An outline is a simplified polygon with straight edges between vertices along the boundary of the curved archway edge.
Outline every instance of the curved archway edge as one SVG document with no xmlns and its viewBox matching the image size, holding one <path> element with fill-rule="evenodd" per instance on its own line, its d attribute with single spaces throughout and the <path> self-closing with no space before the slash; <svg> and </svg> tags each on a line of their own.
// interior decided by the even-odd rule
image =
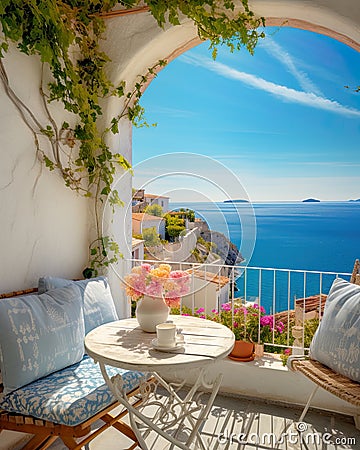
<svg viewBox="0 0 360 450">
<path fill-rule="evenodd" d="M 268 17 L 266 20 L 266 26 L 271 27 L 283 27 L 283 26 L 300 29 L 313 32 L 327 36 L 347 45 L 360 53 L 360 42 L 358 42 L 346 35 L 330 28 L 307 21 L 301 19 L 289 18 Z M 165 58 L 167 61 L 171 61 L 187 51 L 203 42 L 197 37 L 190 39 L 190 40 L 179 47 L 178 47 Z"/>
</svg>

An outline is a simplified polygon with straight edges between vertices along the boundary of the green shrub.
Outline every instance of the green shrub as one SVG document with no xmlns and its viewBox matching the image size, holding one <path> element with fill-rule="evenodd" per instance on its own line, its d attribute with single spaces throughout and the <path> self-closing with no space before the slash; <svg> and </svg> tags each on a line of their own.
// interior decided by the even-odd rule
<svg viewBox="0 0 360 450">
<path fill-rule="evenodd" d="M 163 217 L 163 210 L 161 206 L 157 204 L 146 206 L 145 213 L 159 217 Z"/>
<path fill-rule="evenodd" d="M 161 242 L 159 236 L 155 227 L 151 227 L 143 230 L 143 238 L 145 241 L 145 246 L 150 247 L 160 245 Z"/>
</svg>

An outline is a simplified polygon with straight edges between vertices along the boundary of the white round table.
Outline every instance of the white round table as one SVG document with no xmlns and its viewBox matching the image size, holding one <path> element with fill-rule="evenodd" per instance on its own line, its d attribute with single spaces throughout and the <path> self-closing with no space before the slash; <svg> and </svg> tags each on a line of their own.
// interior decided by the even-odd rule
<svg viewBox="0 0 360 450">
<path fill-rule="evenodd" d="M 156 432 L 178 447 L 187 450 L 193 447 L 207 449 L 199 433 L 199 428 L 207 418 L 221 384 L 222 373 L 211 384 L 205 380 L 207 366 L 227 356 L 232 350 L 234 343 L 234 335 L 230 329 L 215 322 L 189 316 L 170 316 L 169 320 L 173 321 L 184 338 L 184 347 L 174 350 L 160 351 L 153 348 L 152 342 L 156 337 L 156 333 L 147 333 L 141 330 L 136 319 L 126 319 L 105 324 L 91 331 L 85 338 L 86 352 L 99 364 L 105 380 L 119 401 L 128 409 L 131 425 L 142 449 L 146 450 L 145 434 L 140 431 L 139 422 Z M 148 373 L 139 387 L 143 397 L 142 408 L 135 408 L 130 404 L 124 391 L 121 375 L 109 378 L 105 365 Z M 178 394 L 179 390 L 184 388 L 188 373 L 195 370 L 197 374 L 196 380 L 184 397 Z M 157 386 L 164 388 L 168 392 L 167 401 L 160 403 L 157 398 Z M 199 403 L 200 394 L 204 389 L 211 392 L 208 401 Z M 144 412 L 146 407 L 158 406 L 157 412 L 151 418 Z M 164 379 L 173 376 L 182 378 L 181 383 L 170 383 Z M 180 441 L 177 435 L 186 428 L 189 438 Z M 170 429 L 178 431 L 170 433 Z"/>
</svg>

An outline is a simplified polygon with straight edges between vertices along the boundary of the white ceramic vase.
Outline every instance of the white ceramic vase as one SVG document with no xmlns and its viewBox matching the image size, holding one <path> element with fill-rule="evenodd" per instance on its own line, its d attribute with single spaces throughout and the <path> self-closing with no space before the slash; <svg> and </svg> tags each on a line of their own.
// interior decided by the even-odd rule
<svg viewBox="0 0 360 450">
<path fill-rule="evenodd" d="M 145 295 L 142 299 L 137 302 L 136 310 L 135 314 L 141 329 L 146 332 L 152 333 L 156 332 L 156 325 L 166 322 L 168 319 L 170 309 L 162 298 L 157 297 L 153 298 Z"/>
</svg>

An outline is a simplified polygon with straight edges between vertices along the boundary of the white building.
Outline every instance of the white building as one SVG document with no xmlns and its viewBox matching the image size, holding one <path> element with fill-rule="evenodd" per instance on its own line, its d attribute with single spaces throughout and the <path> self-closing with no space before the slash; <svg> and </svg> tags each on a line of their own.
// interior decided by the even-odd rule
<svg viewBox="0 0 360 450">
<path fill-rule="evenodd" d="M 132 238 L 132 259 L 136 259 L 143 260 L 144 258 L 144 240 L 140 239 Z"/>
<path fill-rule="evenodd" d="M 148 206 L 156 204 L 162 207 L 163 211 L 163 212 L 167 212 L 169 209 L 169 198 L 170 197 L 151 194 L 144 194 L 144 200 L 147 205 Z"/>
<path fill-rule="evenodd" d="M 182 305 L 191 308 L 195 307 L 195 312 L 198 308 L 205 307 L 205 314 L 211 314 L 213 309 L 219 310 L 221 304 L 229 302 L 230 285 L 228 277 L 215 274 L 208 271 L 192 270 L 190 268 L 189 273 L 193 274 L 191 290 L 190 294 L 182 298 Z"/>
<path fill-rule="evenodd" d="M 163 218 L 144 213 L 132 213 L 132 230 L 133 234 L 143 234 L 144 229 L 155 227 L 157 234 L 159 234 L 162 239 L 165 239 L 165 221 Z"/>
</svg>

